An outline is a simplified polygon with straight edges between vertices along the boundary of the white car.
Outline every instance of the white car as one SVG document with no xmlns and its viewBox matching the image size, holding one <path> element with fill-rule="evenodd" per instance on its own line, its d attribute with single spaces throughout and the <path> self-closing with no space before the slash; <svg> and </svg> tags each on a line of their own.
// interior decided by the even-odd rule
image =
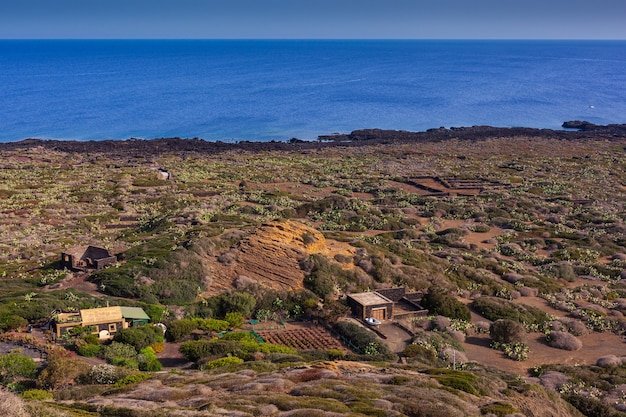
<svg viewBox="0 0 626 417">
<path fill-rule="evenodd" d="M 365 322 L 370 325 L 375 326 L 380 325 L 381 323 L 381 321 L 377 319 L 372 317 L 369 317 L 365 319 Z"/>
</svg>

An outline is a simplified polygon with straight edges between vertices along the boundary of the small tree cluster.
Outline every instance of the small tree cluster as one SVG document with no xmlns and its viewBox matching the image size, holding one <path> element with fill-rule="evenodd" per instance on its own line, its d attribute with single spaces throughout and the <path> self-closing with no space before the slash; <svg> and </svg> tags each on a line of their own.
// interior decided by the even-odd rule
<svg viewBox="0 0 626 417">
<path fill-rule="evenodd" d="M 441 288 L 431 287 L 428 292 L 422 299 L 421 304 L 424 308 L 428 309 L 430 314 L 445 316 L 449 318 L 470 321 L 471 317 L 470 310 L 466 305 L 459 301 L 451 294 Z"/>
<path fill-rule="evenodd" d="M 114 341 L 130 345 L 134 347 L 137 352 L 157 342 L 163 342 L 163 336 L 162 329 L 156 326 L 148 325 L 133 327 L 121 330 L 117 332 L 114 338 Z"/>
</svg>

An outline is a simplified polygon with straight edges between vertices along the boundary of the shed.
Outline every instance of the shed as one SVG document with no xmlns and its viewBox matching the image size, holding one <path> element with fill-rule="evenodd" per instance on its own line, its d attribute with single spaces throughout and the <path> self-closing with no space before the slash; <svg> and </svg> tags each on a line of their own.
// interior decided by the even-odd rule
<svg viewBox="0 0 626 417">
<path fill-rule="evenodd" d="M 157 178 L 160 180 L 170 180 L 171 178 L 171 173 L 165 169 L 159 168 L 157 170 Z"/>
<path fill-rule="evenodd" d="M 393 312 L 394 304 L 392 300 L 377 292 L 367 292 L 363 293 L 348 294 L 347 301 L 352 310 L 353 314 L 359 319 L 364 320 L 369 317 L 382 321 L 394 318 L 393 317 Z"/>
</svg>

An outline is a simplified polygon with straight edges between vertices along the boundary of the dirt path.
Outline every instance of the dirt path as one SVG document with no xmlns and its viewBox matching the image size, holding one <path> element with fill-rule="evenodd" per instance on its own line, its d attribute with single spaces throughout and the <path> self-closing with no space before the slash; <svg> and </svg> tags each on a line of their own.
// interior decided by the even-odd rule
<svg viewBox="0 0 626 417">
<path fill-rule="evenodd" d="M 157 354 L 157 357 L 165 369 L 170 369 L 174 368 L 185 369 L 195 365 L 191 362 L 190 362 L 181 354 L 179 350 L 181 343 L 171 343 L 165 342 L 163 351 Z"/>
</svg>

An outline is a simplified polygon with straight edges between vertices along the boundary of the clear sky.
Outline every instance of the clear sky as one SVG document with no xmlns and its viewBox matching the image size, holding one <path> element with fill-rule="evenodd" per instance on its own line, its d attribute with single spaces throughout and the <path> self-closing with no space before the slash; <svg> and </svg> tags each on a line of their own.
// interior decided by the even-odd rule
<svg viewBox="0 0 626 417">
<path fill-rule="evenodd" d="M 297 38 L 344 38 L 491 39 L 626 39 L 626 0 L 620 0 L 0 0 L 0 38 Z"/>
</svg>

